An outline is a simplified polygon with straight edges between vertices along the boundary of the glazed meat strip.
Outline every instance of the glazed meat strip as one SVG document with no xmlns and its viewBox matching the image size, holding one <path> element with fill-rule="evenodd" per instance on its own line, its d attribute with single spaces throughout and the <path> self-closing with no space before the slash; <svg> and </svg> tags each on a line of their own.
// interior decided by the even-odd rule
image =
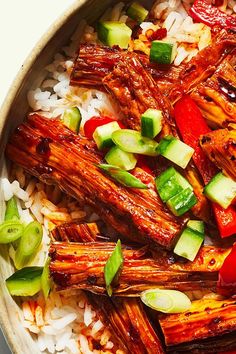
<svg viewBox="0 0 236 354">
<path fill-rule="evenodd" d="M 98 308 L 98 312 L 103 322 L 104 323 L 111 328 L 113 333 L 116 333 L 116 335 L 126 346 L 129 354 L 165 354 L 162 344 L 151 324 L 141 302 L 138 298 L 129 298 L 123 299 L 119 298 L 111 299 L 105 296 L 101 297 L 90 293 L 88 296 L 90 301 Z"/>
<path fill-rule="evenodd" d="M 226 30 L 227 29 L 222 30 L 217 32 L 213 39 L 212 44 L 208 46 L 202 50 L 185 65 L 179 75 L 178 81 L 171 89 L 168 93 L 168 97 L 172 103 L 176 102 L 182 95 L 183 93 L 187 93 L 191 91 L 199 84 L 204 81 L 208 78 L 212 76 L 217 68 L 225 57 L 236 47 L 236 34 Z"/>
<path fill-rule="evenodd" d="M 113 289 L 113 294 L 117 296 L 136 296 L 145 290 L 158 287 L 176 289 L 182 291 L 188 291 L 208 289 L 215 290 L 218 277 L 218 271 L 229 251 L 215 248 L 211 260 L 203 258 L 205 250 L 202 252 L 199 259 L 197 258 L 192 264 L 190 269 L 181 260 L 174 262 L 172 267 L 169 255 L 160 257 L 152 258 L 147 248 L 136 249 L 123 246 L 124 263 L 118 284 Z M 81 289 L 90 291 L 99 294 L 106 294 L 106 289 L 104 277 L 104 267 L 107 261 L 115 247 L 115 243 L 106 242 L 80 243 L 70 243 L 56 242 L 51 244 L 49 254 L 51 258 L 50 267 L 50 272 L 55 284 L 57 285 L 58 290 L 65 289 Z"/>
<path fill-rule="evenodd" d="M 175 124 L 172 118 L 172 108 L 170 103 L 167 98 L 163 96 L 150 74 L 144 69 L 137 56 L 132 54 L 125 57 L 123 61 L 118 63 L 118 64 L 111 73 L 104 78 L 103 82 L 108 89 L 117 100 L 124 115 L 123 121 L 125 125 L 132 129 L 139 130 L 141 129 L 141 114 L 149 108 L 161 109 L 163 113 L 163 124 L 162 135 L 173 135 L 178 137 L 178 133 L 176 129 Z M 185 176 L 193 187 L 195 194 L 198 198 L 198 202 L 192 209 L 193 214 L 197 217 L 202 219 L 208 223 L 210 219 L 210 210 L 208 202 L 203 193 L 203 186 L 196 170 L 190 163 L 185 171 Z"/>
<path fill-rule="evenodd" d="M 120 60 L 121 62 L 128 52 L 120 49 L 117 47 L 110 48 L 106 46 L 87 44 L 81 44 L 76 58 L 73 67 L 70 78 L 70 84 L 73 86 L 77 86 L 97 88 L 100 90 L 104 90 L 103 82 L 102 81 L 105 76 L 109 74 L 118 63 Z M 155 81 L 157 81 L 161 91 L 166 91 L 178 78 L 181 67 L 177 67 L 171 66 L 167 68 L 159 65 L 150 63 L 148 56 L 142 54 L 138 54 L 139 59 L 146 70 L 151 74 Z M 128 54 L 132 56 L 132 52 Z"/>
<path fill-rule="evenodd" d="M 59 119 L 48 119 L 35 114 L 29 117 L 27 122 L 20 125 L 10 139 L 6 151 L 8 158 L 24 168 L 30 173 L 48 184 L 56 184 L 63 190 L 79 200 L 82 204 L 87 203 L 110 225 L 120 233 L 134 241 L 141 243 L 150 243 L 160 245 L 167 248 L 172 248 L 176 238 L 182 229 L 183 223 L 182 219 L 174 217 L 160 200 L 156 192 L 150 188 L 142 191 L 122 186 L 103 174 L 96 164 L 100 164 L 102 157 L 96 149 L 94 142 L 73 133 L 62 125 Z M 149 175 L 154 185 L 154 179 Z"/>
<path fill-rule="evenodd" d="M 216 300 L 208 298 L 192 302 L 191 309 L 187 312 L 179 314 L 163 315 L 159 315 L 158 318 L 164 337 L 168 352 L 180 353 L 187 351 L 193 353 L 216 353 L 222 350 L 223 351 L 230 349 L 235 348 L 236 344 L 236 303 L 234 299 Z"/>
<path fill-rule="evenodd" d="M 51 235 L 52 240 L 56 241 L 71 242 L 91 242 L 96 240 L 100 233 L 99 229 L 96 223 L 77 223 L 73 222 L 75 223 L 69 223 L 63 224 L 57 227 L 52 230 Z"/>
<path fill-rule="evenodd" d="M 164 353 L 161 342 L 156 333 L 153 329 L 151 324 L 140 300 L 135 298 L 131 299 L 116 299 L 115 301 L 105 296 L 101 297 L 91 293 L 87 293 L 90 302 L 96 310 L 102 322 L 108 326 L 111 332 L 113 337 L 118 344 L 125 352 L 132 354 L 160 354 Z M 88 242 L 88 232 L 90 237 L 90 241 L 94 241 L 101 236 L 98 227 L 95 223 L 83 224 L 68 223 L 57 227 L 51 232 L 52 239 L 63 240 L 63 239 L 68 242 Z"/>
<path fill-rule="evenodd" d="M 227 175 L 236 181 L 236 130 L 234 129 L 230 130 L 226 129 L 220 129 L 211 132 L 201 137 L 200 142 L 202 148 L 212 162 L 213 162 L 217 165 L 219 169 L 223 170 Z"/>
<path fill-rule="evenodd" d="M 141 125 L 140 116 L 149 108 L 158 109 L 162 111 L 163 117 L 163 126 L 162 133 L 165 135 L 175 135 L 175 128 L 171 113 L 172 109 L 170 103 L 161 93 L 150 74 L 145 69 L 141 63 L 137 55 L 133 54 L 127 54 L 114 68 L 112 72 L 103 78 L 103 83 L 107 89 L 118 102 L 119 102 L 120 108 L 124 116 L 124 124 L 130 128 L 136 130 L 140 130 Z"/>
<path fill-rule="evenodd" d="M 214 128 L 225 127 L 230 123 L 236 122 L 236 50 L 234 52 L 228 55 L 217 68 L 217 69 L 213 75 L 203 83 L 202 83 L 192 92 L 191 96 L 195 101 L 207 120 L 209 125 Z"/>
</svg>

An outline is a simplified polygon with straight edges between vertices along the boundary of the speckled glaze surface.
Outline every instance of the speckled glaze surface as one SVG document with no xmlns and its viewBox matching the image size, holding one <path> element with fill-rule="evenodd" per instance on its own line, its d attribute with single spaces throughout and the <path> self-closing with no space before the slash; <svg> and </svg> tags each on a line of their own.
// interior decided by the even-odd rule
<svg viewBox="0 0 236 354">
<path fill-rule="evenodd" d="M 80 20 L 84 17 L 90 23 L 94 22 L 108 6 L 113 0 L 77 0 L 50 28 L 38 43 L 28 57 L 14 81 L 2 106 L 0 112 L 0 167 L 2 176 L 6 175 L 6 170 L 4 166 L 4 151 L 6 142 L 10 133 L 26 116 L 29 109 L 26 96 L 29 89 L 34 89 L 41 84 L 43 68 L 52 61 L 53 55 L 59 51 L 69 40 Z M 19 310 L 17 300 L 10 297 L 5 286 L 5 280 L 12 272 L 12 268 L 8 256 L 7 248 L 1 246 L 0 251 L 0 324 L 13 354 L 41 354 L 30 334 L 24 329 L 20 323 Z M 4 214 L 5 208 L 1 189 L 0 191 L 0 213 L 1 221 Z"/>
</svg>

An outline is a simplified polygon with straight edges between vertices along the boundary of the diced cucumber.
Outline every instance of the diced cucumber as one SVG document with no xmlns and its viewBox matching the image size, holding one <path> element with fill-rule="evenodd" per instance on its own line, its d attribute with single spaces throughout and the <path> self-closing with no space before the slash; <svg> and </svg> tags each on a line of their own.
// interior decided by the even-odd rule
<svg viewBox="0 0 236 354">
<path fill-rule="evenodd" d="M 186 212 L 190 209 L 197 203 L 197 199 L 193 192 L 192 188 L 187 188 L 171 198 L 167 201 L 167 205 L 174 215 L 179 216 L 183 215 Z"/>
<path fill-rule="evenodd" d="M 187 223 L 187 227 L 189 227 L 189 228 L 199 232 L 199 233 L 204 234 L 205 231 L 204 222 L 199 220 L 189 220 Z"/>
<path fill-rule="evenodd" d="M 8 289 L 8 290 L 12 296 L 32 296 L 39 292 L 41 288 L 41 276 L 43 271 L 43 267 L 26 267 L 16 272 L 6 280 L 6 285 Z"/>
<path fill-rule="evenodd" d="M 143 136 L 147 137 L 152 139 L 153 138 L 159 134 L 162 128 L 162 113 L 160 110 L 154 109 L 147 109 L 141 117 L 141 132 Z"/>
<path fill-rule="evenodd" d="M 155 181 L 157 190 L 163 202 L 166 202 L 171 198 L 180 192 L 187 188 L 193 189 L 192 187 L 186 179 L 178 172 L 172 167 L 170 167 L 162 173 L 159 177 L 157 177 Z"/>
<path fill-rule="evenodd" d="M 115 131 L 112 135 L 112 139 L 115 144 L 122 150 L 127 152 L 141 154 L 151 156 L 157 156 L 158 154 L 157 150 L 158 144 L 157 142 L 148 138 L 143 137 L 140 132 L 128 129 L 122 129 Z"/>
<path fill-rule="evenodd" d="M 177 47 L 175 43 L 168 42 L 164 41 L 157 40 L 153 41 L 152 41 L 151 45 L 150 54 L 150 61 L 153 62 L 160 64 L 171 64 L 174 60 L 176 55 L 177 49 Z"/>
<path fill-rule="evenodd" d="M 141 5 L 136 2 L 132 3 L 130 7 L 129 7 L 127 11 L 127 15 L 132 19 L 140 23 L 144 21 L 148 14 L 148 10 L 147 10 Z"/>
<path fill-rule="evenodd" d="M 176 138 L 172 136 L 166 136 L 161 140 L 157 149 L 157 150 L 161 155 L 183 168 L 185 168 L 189 162 L 194 152 L 194 149 Z"/>
<path fill-rule="evenodd" d="M 214 176 L 213 179 L 205 186 L 204 191 L 204 193 L 209 199 L 223 207 L 225 210 L 229 206 L 236 196 L 236 182 L 230 178 L 226 176 L 221 172 Z"/>
<path fill-rule="evenodd" d="M 188 227 L 183 231 L 174 249 L 174 253 L 191 261 L 193 261 L 195 258 L 201 246 L 204 239 L 204 235 L 201 233 Z"/>
<path fill-rule="evenodd" d="M 97 28 L 98 36 L 99 40 L 101 41 L 105 44 L 111 47 L 117 45 L 121 48 L 126 49 L 128 48 L 128 45 L 131 38 L 132 32 L 132 30 L 124 23 L 116 21 L 100 21 Z"/>
<path fill-rule="evenodd" d="M 125 186 L 133 188 L 146 189 L 148 188 L 147 185 L 142 182 L 137 178 L 130 173 L 124 170 L 123 170 L 116 166 L 104 164 L 102 164 L 98 165 L 98 167 L 108 174 L 108 175 L 121 184 Z"/>
<path fill-rule="evenodd" d="M 132 170 L 135 166 L 137 162 L 137 160 L 134 154 L 126 152 L 122 150 L 117 146 L 113 146 L 106 155 L 105 158 L 106 162 L 111 165 L 117 166 L 124 170 Z"/>
<path fill-rule="evenodd" d="M 111 147 L 113 144 L 112 137 L 112 133 L 116 131 L 121 129 L 119 125 L 116 121 L 103 125 L 98 127 L 97 127 L 93 134 L 93 138 L 95 141 L 97 145 L 98 149 L 102 149 Z"/>
<path fill-rule="evenodd" d="M 65 110 L 62 116 L 62 120 L 64 125 L 76 133 L 78 133 L 80 126 L 82 118 L 80 111 L 77 107 L 73 107 Z"/>
</svg>

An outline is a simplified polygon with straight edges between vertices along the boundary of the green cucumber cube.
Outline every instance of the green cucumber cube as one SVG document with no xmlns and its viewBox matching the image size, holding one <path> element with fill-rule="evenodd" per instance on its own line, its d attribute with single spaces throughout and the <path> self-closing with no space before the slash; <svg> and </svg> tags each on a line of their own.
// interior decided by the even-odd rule
<svg viewBox="0 0 236 354">
<path fill-rule="evenodd" d="M 80 111 L 77 107 L 73 107 L 65 110 L 62 116 L 62 120 L 64 125 L 68 128 L 76 133 L 78 133 L 80 126 L 82 118 Z"/>
<path fill-rule="evenodd" d="M 194 149 L 176 138 L 172 136 L 166 136 L 161 140 L 157 149 L 160 154 L 166 158 L 179 166 L 184 169 L 186 167 L 190 160 L 194 152 Z"/>
<path fill-rule="evenodd" d="M 105 158 L 106 162 L 110 165 L 113 165 L 119 167 L 124 170 L 132 170 L 135 166 L 137 162 L 137 160 L 134 154 L 126 152 L 122 150 L 118 147 L 117 146 L 113 146 L 106 155 Z"/>
<path fill-rule="evenodd" d="M 167 41 L 154 40 L 156 41 L 152 41 L 151 45 L 150 54 L 150 61 L 153 62 L 160 64 L 171 64 L 174 60 L 176 55 L 177 49 L 177 47 L 175 43 L 165 42 Z"/>
<path fill-rule="evenodd" d="M 117 45 L 121 48 L 123 49 L 127 49 L 132 34 L 132 30 L 124 23 L 116 21 L 103 21 L 98 23 L 98 28 L 97 28 L 99 40 L 105 44 L 111 47 Z"/>
<path fill-rule="evenodd" d="M 133 3 L 132 3 L 130 7 L 129 7 L 127 11 L 127 15 L 132 19 L 140 23 L 144 21 L 148 14 L 148 10 L 147 10 L 142 6 L 139 4 L 135 2 Z"/>
<path fill-rule="evenodd" d="M 197 203 L 197 199 L 191 188 L 187 188 L 171 198 L 167 201 L 167 205 L 168 207 L 174 215 L 179 216 L 183 215 L 186 212 L 190 209 Z"/>
<path fill-rule="evenodd" d="M 187 227 L 182 233 L 174 249 L 174 253 L 191 261 L 195 261 L 194 260 L 202 244 L 204 239 L 204 235 L 195 230 L 192 229 Z"/>
<path fill-rule="evenodd" d="M 163 119 L 161 111 L 156 109 L 149 109 L 145 111 L 141 117 L 141 132 L 143 136 L 153 139 L 155 137 L 159 134 L 162 128 L 162 119 Z"/>
<path fill-rule="evenodd" d="M 163 202 L 166 202 L 171 198 L 177 194 L 185 189 L 190 188 L 192 191 L 192 187 L 186 179 L 178 172 L 172 167 L 170 167 L 165 171 L 158 177 L 157 177 L 155 181 L 157 190 Z"/>
<path fill-rule="evenodd" d="M 95 141 L 99 150 L 103 150 L 102 149 L 111 147 L 113 144 L 112 137 L 112 133 L 120 129 L 120 128 L 119 124 L 115 121 L 113 122 L 111 122 L 102 126 L 97 127 L 93 134 L 93 138 Z"/>
<path fill-rule="evenodd" d="M 205 230 L 204 222 L 199 220 L 189 220 L 187 223 L 187 227 L 188 227 L 193 230 L 197 231 L 202 234 L 204 234 Z"/>
<path fill-rule="evenodd" d="M 226 176 L 221 172 L 214 176 L 213 179 L 205 186 L 204 191 L 204 193 L 209 199 L 223 207 L 225 209 L 229 208 L 228 207 L 236 197 L 236 182 L 230 178 Z"/>
</svg>

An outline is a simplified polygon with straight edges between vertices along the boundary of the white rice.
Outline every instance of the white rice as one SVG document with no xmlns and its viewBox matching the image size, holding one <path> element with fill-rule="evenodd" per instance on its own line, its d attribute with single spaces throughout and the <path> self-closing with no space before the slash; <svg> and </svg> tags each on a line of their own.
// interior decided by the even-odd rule
<svg viewBox="0 0 236 354">
<path fill-rule="evenodd" d="M 41 294 L 34 299 L 26 300 L 22 303 L 22 325 L 33 334 L 37 335 L 36 342 L 40 351 L 50 353 L 62 353 L 62 350 L 66 354 L 73 353 L 77 354 L 98 353 L 92 346 L 93 341 L 101 341 L 101 349 L 106 353 L 113 353 L 112 349 L 114 345 L 111 339 L 110 332 L 106 329 L 89 303 L 83 292 L 71 292 L 60 294 L 53 290 L 46 302 Z M 6 178 L 1 178 L 1 182 L 4 192 L 4 197 L 5 201 L 9 200 L 14 194 L 17 199 L 17 203 L 21 221 L 26 224 L 35 219 L 40 221 L 43 226 L 43 238 L 41 246 L 37 254 L 27 266 L 43 266 L 47 258 L 50 241 L 49 234 L 49 230 L 59 224 L 69 220 L 86 217 L 86 212 L 80 209 L 77 202 L 68 197 L 63 197 L 58 204 L 48 199 L 46 189 L 55 187 L 48 187 L 25 174 L 22 168 L 14 167 L 10 174 L 12 178 L 18 177 L 22 182 L 22 189 L 17 180 L 10 181 Z M 9 248 L 9 254 L 14 262 L 15 250 L 12 245 Z M 93 214 L 94 219 L 97 214 Z"/>
</svg>

